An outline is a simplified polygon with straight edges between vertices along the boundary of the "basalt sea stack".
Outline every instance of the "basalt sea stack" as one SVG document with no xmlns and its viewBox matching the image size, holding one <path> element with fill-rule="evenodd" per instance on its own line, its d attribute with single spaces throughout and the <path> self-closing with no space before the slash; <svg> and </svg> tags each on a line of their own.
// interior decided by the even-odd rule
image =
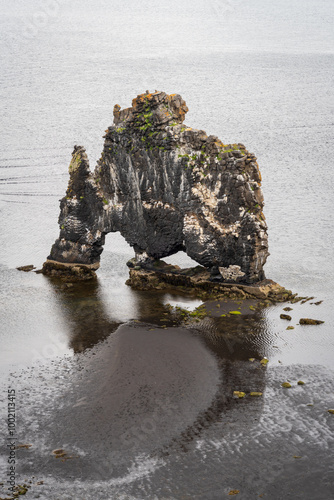
<svg viewBox="0 0 334 500">
<path fill-rule="evenodd" d="M 263 211 L 263 197 L 261 189 L 261 177 L 256 159 L 242 144 L 224 144 L 216 137 L 186 126 L 183 122 L 188 108 L 180 95 L 157 92 L 141 94 L 132 101 L 132 107 L 122 110 L 117 104 L 114 108 L 114 123 L 106 132 L 103 152 L 94 172 L 90 171 L 84 147 L 75 146 L 69 168 L 70 178 L 66 195 L 61 201 L 59 221 L 60 233 L 43 268 L 43 273 L 58 276 L 70 276 L 85 280 L 96 275 L 106 233 L 119 231 L 136 253 L 131 265 L 136 269 L 153 269 L 158 260 L 182 250 L 206 269 L 209 280 L 216 282 L 254 284 L 264 279 L 263 267 L 268 255 L 267 228 Z"/>
</svg>

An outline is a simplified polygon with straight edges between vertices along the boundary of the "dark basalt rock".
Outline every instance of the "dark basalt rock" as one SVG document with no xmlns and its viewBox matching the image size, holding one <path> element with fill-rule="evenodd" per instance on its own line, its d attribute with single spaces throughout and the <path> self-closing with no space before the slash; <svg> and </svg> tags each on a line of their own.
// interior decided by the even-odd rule
<svg viewBox="0 0 334 500">
<path fill-rule="evenodd" d="M 261 177 L 256 159 L 242 144 L 224 145 L 216 136 L 208 136 L 204 131 L 192 129 L 182 123 L 188 109 L 183 99 L 177 94 L 168 95 L 163 92 L 141 94 L 133 100 L 131 108 L 121 110 L 117 104 L 114 108 L 114 123 L 106 132 L 103 152 L 93 174 L 90 170 L 85 149 L 75 145 L 69 169 L 70 178 L 66 196 L 61 200 L 59 221 L 60 233 L 43 268 L 45 274 L 92 279 L 98 267 L 106 233 L 119 231 L 134 249 L 136 257 L 133 266 L 149 269 L 157 260 L 182 250 L 209 271 L 212 280 L 230 283 L 255 283 L 265 278 L 263 268 L 268 255 L 267 228 L 263 211 L 263 198 L 261 188 Z"/>
</svg>

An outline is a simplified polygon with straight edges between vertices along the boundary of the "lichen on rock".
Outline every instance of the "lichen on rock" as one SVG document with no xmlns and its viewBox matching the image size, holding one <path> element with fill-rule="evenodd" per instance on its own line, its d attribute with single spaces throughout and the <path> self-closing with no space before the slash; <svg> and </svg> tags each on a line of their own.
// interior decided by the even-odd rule
<svg viewBox="0 0 334 500">
<path fill-rule="evenodd" d="M 268 255 L 267 227 L 263 213 L 263 197 L 261 189 L 261 177 L 255 155 L 247 151 L 243 144 L 224 145 L 217 137 L 184 125 L 183 121 L 188 108 L 180 95 L 157 92 L 140 94 L 132 102 L 132 107 L 122 110 L 117 104 L 114 108 L 114 124 L 106 130 L 103 152 L 94 172 L 90 171 L 87 156 L 83 147 L 75 146 L 69 170 L 70 178 L 66 195 L 61 201 L 59 221 L 60 233 L 43 268 L 45 274 L 78 276 L 82 279 L 93 277 L 98 267 L 106 233 L 119 231 L 135 252 L 135 265 L 145 269 L 151 266 L 158 260 L 182 250 L 207 270 L 211 281 L 252 284 L 265 279 L 263 268 Z"/>
</svg>

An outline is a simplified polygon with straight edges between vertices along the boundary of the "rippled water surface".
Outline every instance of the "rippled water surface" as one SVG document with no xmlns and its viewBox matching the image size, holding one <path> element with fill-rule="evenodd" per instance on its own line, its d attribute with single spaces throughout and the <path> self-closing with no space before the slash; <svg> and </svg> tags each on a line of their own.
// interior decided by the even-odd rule
<svg viewBox="0 0 334 500">
<path fill-rule="evenodd" d="M 110 1 L 16 0 L 10 3 L 0 0 L 0 37 L 1 49 L 0 100 L 1 109 L 0 190 L 1 239 L 0 252 L 0 334 L 1 412 L 5 417 L 7 387 L 17 390 L 18 440 L 33 446 L 17 450 L 18 481 L 29 479 L 34 483 L 26 497 L 51 499 L 222 499 L 235 489 L 241 499 L 329 499 L 334 497 L 333 462 L 334 416 L 326 411 L 334 407 L 333 220 L 333 2 L 329 0 L 228 1 Z M 135 292 L 126 285 L 128 260 L 134 253 L 119 234 L 108 234 L 97 283 L 62 286 L 39 274 L 18 272 L 15 267 L 32 263 L 39 269 L 58 234 L 59 201 L 66 189 L 71 152 L 74 144 L 86 146 L 92 169 L 102 149 L 104 130 L 112 123 L 113 105 L 130 106 L 132 98 L 148 89 L 180 93 L 190 107 L 185 123 L 219 136 L 225 143 L 241 142 L 257 156 L 262 175 L 271 254 L 266 265 L 266 276 L 313 300 L 292 306 L 292 331 L 280 317 L 282 305 L 226 322 L 221 318 L 201 321 L 193 331 L 165 322 L 166 303 L 191 308 L 201 303 L 189 297 L 162 293 Z M 233 390 L 262 391 L 264 397 L 234 400 Z M 305 327 L 297 326 L 301 316 L 325 320 L 324 325 Z M 63 447 L 74 459 L 60 461 L 51 452 Z M 0 457 L 1 476 L 6 477 L 8 452 L 5 448 Z M 190 259 L 179 254 L 166 260 L 188 266 Z M 284 392 L 280 384 L 288 379 L 294 387 Z M 258 360 L 266 356 L 270 363 L 263 369 Z M 0 433 L 8 436 L 4 418 Z"/>
</svg>

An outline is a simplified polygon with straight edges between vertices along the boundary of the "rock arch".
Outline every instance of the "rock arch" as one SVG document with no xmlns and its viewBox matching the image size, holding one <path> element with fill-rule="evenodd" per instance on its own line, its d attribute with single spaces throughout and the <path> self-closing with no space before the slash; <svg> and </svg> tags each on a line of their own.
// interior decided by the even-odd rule
<svg viewBox="0 0 334 500">
<path fill-rule="evenodd" d="M 193 129 L 182 124 L 188 108 L 180 95 L 157 92 L 138 95 L 132 102 L 132 107 L 122 110 L 117 104 L 114 108 L 114 123 L 106 132 L 103 151 L 93 174 L 90 170 L 87 156 L 84 147 L 75 145 L 69 169 L 70 178 L 65 198 L 61 199 L 59 221 L 60 233 L 43 267 L 43 273 L 54 275 L 73 275 L 82 280 L 95 276 L 107 232 L 119 231 L 136 252 L 135 264 L 144 268 L 156 260 L 183 250 L 193 259 L 224 281 L 253 283 L 264 279 L 263 267 L 268 255 L 267 228 L 263 211 L 263 197 L 261 189 L 261 178 L 256 158 L 241 144 L 224 145 L 216 136 L 208 136 L 204 131 Z"/>
</svg>

